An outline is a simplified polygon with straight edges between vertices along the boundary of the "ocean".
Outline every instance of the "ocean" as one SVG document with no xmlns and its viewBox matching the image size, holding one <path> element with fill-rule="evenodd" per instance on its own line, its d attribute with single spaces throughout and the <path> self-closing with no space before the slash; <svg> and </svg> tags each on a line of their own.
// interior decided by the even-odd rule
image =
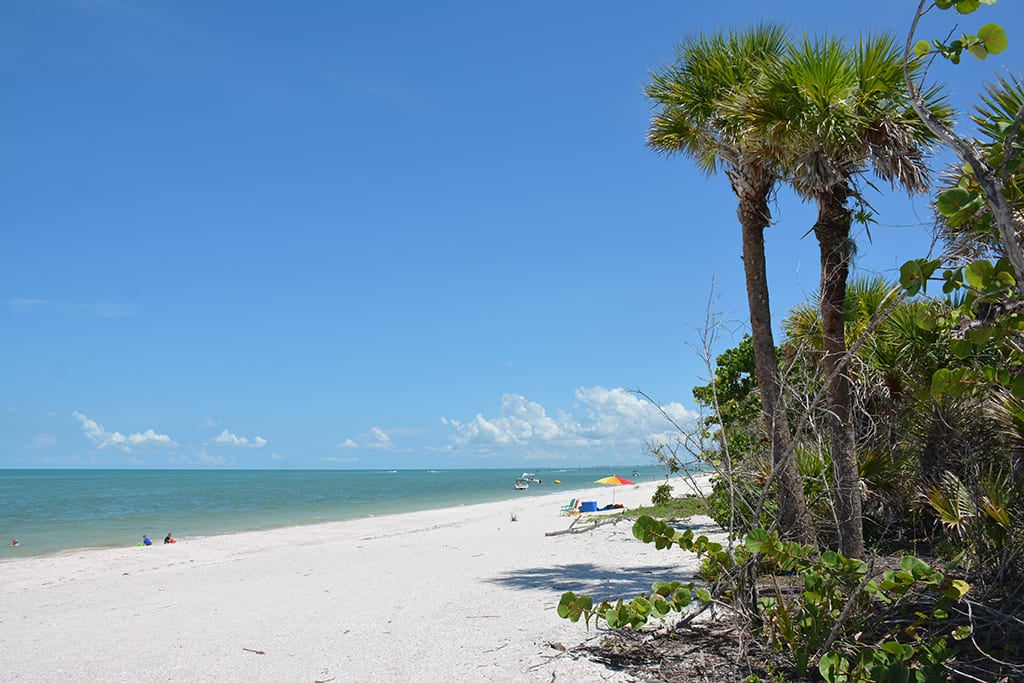
<svg viewBox="0 0 1024 683">
<path fill-rule="evenodd" d="M 134 546 L 147 534 L 159 544 L 168 532 L 181 539 L 251 530 L 264 529 L 504 500 L 595 486 L 594 480 L 614 474 L 640 482 L 665 479 L 663 467 L 641 466 L 531 470 L 543 482 L 523 491 L 514 490 L 513 482 L 524 470 L 496 469 L 404 470 L 95 470 L 14 469 L 0 470 L 0 561 L 77 549 Z M 10 547 L 11 538 L 19 539 L 19 547 Z"/>
</svg>

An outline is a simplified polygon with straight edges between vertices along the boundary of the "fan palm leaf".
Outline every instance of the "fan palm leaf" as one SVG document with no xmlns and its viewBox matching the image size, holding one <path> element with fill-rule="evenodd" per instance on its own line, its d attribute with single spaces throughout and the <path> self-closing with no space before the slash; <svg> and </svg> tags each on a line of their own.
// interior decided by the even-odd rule
<svg viewBox="0 0 1024 683">
<path fill-rule="evenodd" d="M 939 482 L 928 487 L 925 492 L 925 499 L 936 514 L 938 519 L 942 524 L 962 537 L 967 533 L 967 529 L 973 519 L 977 516 L 978 510 L 973 497 L 970 492 L 960 479 L 953 472 L 945 471 Z"/>
</svg>

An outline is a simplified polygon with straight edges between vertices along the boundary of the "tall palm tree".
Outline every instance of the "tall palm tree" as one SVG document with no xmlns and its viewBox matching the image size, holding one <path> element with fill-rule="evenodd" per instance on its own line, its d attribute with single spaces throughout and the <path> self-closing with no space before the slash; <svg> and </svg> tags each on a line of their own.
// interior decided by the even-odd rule
<svg viewBox="0 0 1024 683">
<path fill-rule="evenodd" d="M 819 212 L 813 229 L 819 244 L 821 273 L 820 296 L 824 372 L 829 379 L 827 398 L 840 549 L 848 557 L 864 557 L 864 548 L 860 488 L 853 430 L 851 382 L 843 367 L 847 347 L 844 334 L 844 306 L 852 249 L 852 201 L 858 200 L 866 172 L 870 169 L 881 179 L 912 193 L 926 190 L 928 178 L 923 154 L 934 137 L 913 110 L 903 77 L 902 57 L 890 36 L 874 36 L 862 39 L 852 50 L 839 39 L 804 40 L 793 45 L 781 67 L 767 72 L 754 97 L 735 101 L 736 112 L 747 115 L 750 134 L 767 140 L 787 169 L 790 183 L 803 198 L 815 201 Z M 937 117 L 948 119 L 951 114 L 936 90 L 926 93 L 929 106 Z"/>
<path fill-rule="evenodd" d="M 693 159 L 709 176 L 723 167 L 739 202 L 738 215 L 742 230 L 743 256 L 757 378 L 779 494 L 782 533 L 807 544 L 815 540 L 792 450 L 790 429 L 781 403 L 778 364 L 772 330 L 764 247 L 764 229 L 770 225 L 769 197 L 778 179 L 777 165 L 771 153 L 757 139 L 741 130 L 740 120 L 726 103 L 754 86 L 766 72 L 775 69 L 788 44 L 785 30 L 779 26 L 760 25 L 743 32 L 695 36 L 681 45 L 676 64 L 653 75 L 645 93 L 657 106 L 647 137 L 648 146 L 664 154 L 683 154 Z"/>
</svg>

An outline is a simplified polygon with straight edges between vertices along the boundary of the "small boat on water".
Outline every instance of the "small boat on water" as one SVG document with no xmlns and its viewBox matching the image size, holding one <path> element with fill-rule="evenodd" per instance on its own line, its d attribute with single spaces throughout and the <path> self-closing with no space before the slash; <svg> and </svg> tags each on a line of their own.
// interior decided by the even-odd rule
<svg viewBox="0 0 1024 683">
<path fill-rule="evenodd" d="M 529 473 L 525 472 L 521 475 L 520 480 L 529 483 L 533 483 L 540 484 L 543 482 L 533 473 Z"/>
<path fill-rule="evenodd" d="M 521 479 L 516 479 L 514 485 L 515 489 L 520 490 L 527 490 L 529 487 L 529 483 Z"/>
</svg>

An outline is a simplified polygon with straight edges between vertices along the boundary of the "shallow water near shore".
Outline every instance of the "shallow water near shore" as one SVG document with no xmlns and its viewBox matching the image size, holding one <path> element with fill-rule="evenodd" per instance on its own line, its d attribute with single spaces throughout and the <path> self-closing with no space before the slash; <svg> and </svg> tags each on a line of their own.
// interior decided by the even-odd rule
<svg viewBox="0 0 1024 683">
<path fill-rule="evenodd" d="M 532 470 L 542 482 L 525 491 L 514 490 L 513 482 L 524 470 L 496 469 L 425 470 L 305 470 L 301 471 L 233 470 L 0 470 L 0 539 L 4 539 L 0 561 L 81 548 L 134 546 L 145 532 L 158 544 L 168 532 L 183 538 L 340 520 L 518 498 L 592 487 L 596 479 L 615 474 L 640 482 L 665 479 L 663 467 L 638 466 Z M 600 505 L 613 501 L 610 488 Z M 8 545 L 15 536 L 20 542 L 16 549 Z"/>
</svg>

